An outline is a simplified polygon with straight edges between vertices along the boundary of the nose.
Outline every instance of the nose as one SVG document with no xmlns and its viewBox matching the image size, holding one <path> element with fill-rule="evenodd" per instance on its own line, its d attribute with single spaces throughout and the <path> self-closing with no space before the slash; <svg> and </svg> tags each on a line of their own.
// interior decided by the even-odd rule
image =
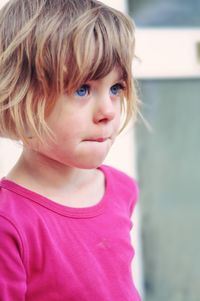
<svg viewBox="0 0 200 301">
<path fill-rule="evenodd" d="M 94 122 L 97 123 L 106 123 L 114 119 L 117 112 L 118 105 L 111 98 L 109 94 L 104 94 L 96 100 L 95 104 L 94 115 Z"/>
</svg>

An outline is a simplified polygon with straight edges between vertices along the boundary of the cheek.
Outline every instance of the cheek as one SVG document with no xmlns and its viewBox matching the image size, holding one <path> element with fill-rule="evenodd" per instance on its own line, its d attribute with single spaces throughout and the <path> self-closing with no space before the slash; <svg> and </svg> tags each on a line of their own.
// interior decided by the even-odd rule
<svg viewBox="0 0 200 301">
<path fill-rule="evenodd" d="M 71 116 L 62 116 L 62 115 L 58 117 L 56 121 L 49 123 L 49 125 L 51 129 L 55 136 L 55 140 L 59 142 L 60 143 L 61 141 L 70 139 L 74 135 L 77 130 L 76 122 L 75 119 L 71 118 Z"/>
<path fill-rule="evenodd" d="M 121 103 L 119 103 L 116 108 L 116 113 L 114 123 L 115 124 L 115 128 L 118 128 L 120 125 L 121 119 L 123 116 L 122 112 Z"/>
<path fill-rule="evenodd" d="M 114 126 L 116 132 L 120 126 L 121 120 L 121 114 L 119 113 L 116 117 L 114 121 Z"/>
</svg>

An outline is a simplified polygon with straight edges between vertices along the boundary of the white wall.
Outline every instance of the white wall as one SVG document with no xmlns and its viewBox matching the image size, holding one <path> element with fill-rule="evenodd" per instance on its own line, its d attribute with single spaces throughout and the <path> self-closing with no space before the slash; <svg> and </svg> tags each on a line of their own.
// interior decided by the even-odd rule
<svg viewBox="0 0 200 301">
<path fill-rule="evenodd" d="M 0 138 L 0 178 L 6 175 L 8 171 L 14 164 L 19 156 L 21 151 L 19 145 L 7 139 L 4 139 Z M 0 0 L 0 8 L 9 1 L 7 0 Z"/>
<path fill-rule="evenodd" d="M 7 2 L 9 1 L 7 0 L 0 0 L 0 8 Z"/>
<path fill-rule="evenodd" d="M 19 156 L 21 152 L 21 150 L 19 146 L 16 142 L 13 142 L 7 139 L 0 138 L 0 178 L 7 174 L 8 170 L 13 166 Z M 9 1 L 7 0 L 0 0 L 0 8 Z"/>
<path fill-rule="evenodd" d="M 200 60 L 198 56 L 198 44 L 200 40 L 200 28 L 141 28 L 136 30 L 136 55 L 140 58 L 140 62 L 135 60 L 134 68 L 137 78 L 147 79 L 186 78 L 200 78 Z"/>
<path fill-rule="evenodd" d="M 21 146 L 16 142 L 11 141 L 8 139 L 6 139 L 0 138 L 0 178 L 6 175 L 11 168 L 15 163 L 17 160 L 21 152 Z"/>
</svg>

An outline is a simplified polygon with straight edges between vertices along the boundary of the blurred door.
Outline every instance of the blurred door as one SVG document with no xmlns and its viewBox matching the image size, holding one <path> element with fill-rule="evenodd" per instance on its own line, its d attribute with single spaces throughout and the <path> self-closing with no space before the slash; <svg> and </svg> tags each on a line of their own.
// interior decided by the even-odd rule
<svg viewBox="0 0 200 301">
<path fill-rule="evenodd" d="M 199 173 L 200 159 L 199 155 L 200 143 L 200 64 L 198 43 L 200 42 L 200 24 L 199 11 L 200 5 L 199 1 L 149 1 L 139 0 L 130 2 L 130 8 L 137 25 L 137 56 L 141 58 L 141 63 L 135 65 L 140 88 L 140 96 L 143 102 L 142 109 L 143 115 L 153 128 L 149 132 L 142 122 L 138 123 L 136 131 L 138 174 L 141 191 L 140 199 L 141 217 L 145 296 L 145 301 L 198 301 L 200 297 L 200 272 L 199 265 L 200 243 L 199 235 L 200 223 L 200 178 Z"/>
</svg>

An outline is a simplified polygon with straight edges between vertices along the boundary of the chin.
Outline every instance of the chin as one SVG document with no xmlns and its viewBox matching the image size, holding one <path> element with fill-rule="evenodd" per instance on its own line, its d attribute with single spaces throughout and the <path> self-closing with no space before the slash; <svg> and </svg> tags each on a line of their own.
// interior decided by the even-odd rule
<svg viewBox="0 0 200 301">
<path fill-rule="evenodd" d="M 102 166 L 102 164 L 105 159 L 105 157 L 101 158 L 103 159 L 98 159 L 98 160 L 94 158 L 85 162 L 79 162 L 81 163 L 77 165 L 78 168 L 83 169 L 95 169 L 99 167 L 101 164 Z"/>
<path fill-rule="evenodd" d="M 81 169 L 95 169 L 99 167 L 103 162 L 102 160 L 101 162 L 97 163 L 93 162 L 95 163 L 91 163 L 91 162 L 87 164 L 84 164 L 78 167 Z"/>
</svg>

